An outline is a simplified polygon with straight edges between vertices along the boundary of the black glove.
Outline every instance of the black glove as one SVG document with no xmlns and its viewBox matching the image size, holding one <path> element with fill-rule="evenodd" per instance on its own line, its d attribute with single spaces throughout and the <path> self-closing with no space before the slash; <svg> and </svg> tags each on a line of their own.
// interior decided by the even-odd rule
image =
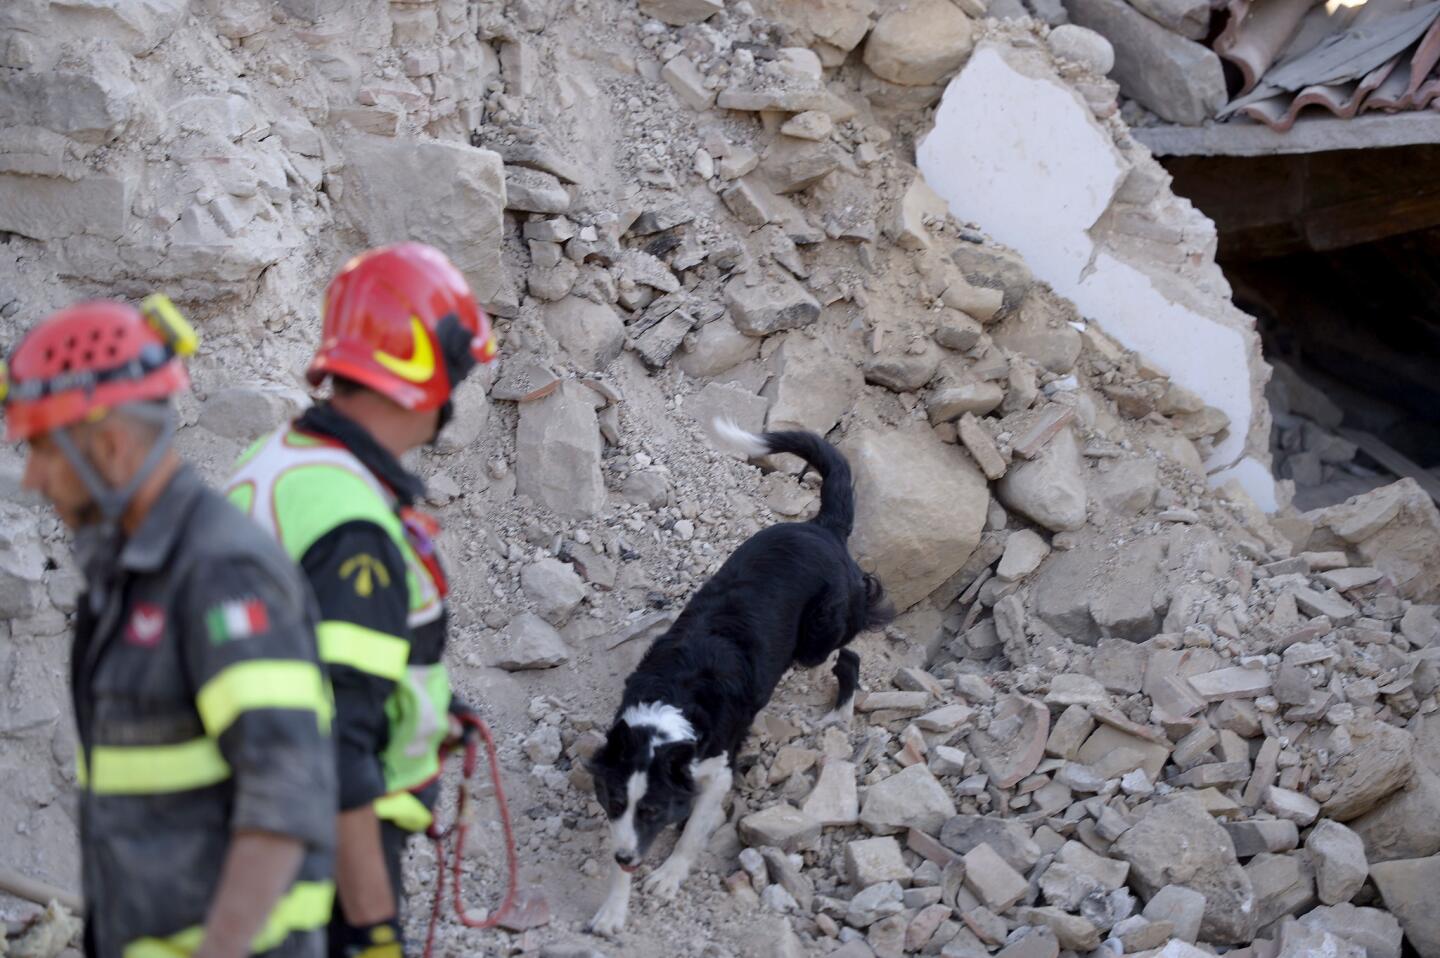
<svg viewBox="0 0 1440 958">
<path fill-rule="evenodd" d="M 343 953 L 349 958 L 403 958 L 403 944 L 398 925 L 391 921 L 386 921 L 362 928 L 350 927 Z"/>
</svg>

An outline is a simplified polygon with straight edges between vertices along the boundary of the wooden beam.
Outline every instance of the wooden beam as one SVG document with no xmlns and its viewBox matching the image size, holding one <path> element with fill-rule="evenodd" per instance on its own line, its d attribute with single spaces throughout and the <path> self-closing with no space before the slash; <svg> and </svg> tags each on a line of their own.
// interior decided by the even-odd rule
<svg viewBox="0 0 1440 958">
<path fill-rule="evenodd" d="M 1357 447 L 1385 468 L 1400 477 L 1414 479 L 1436 503 L 1440 505 L 1440 480 L 1416 463 L 1371 433 L 1342 427 L 1339 431 L 1341 436 L 1355 443 Z"/>
</svg>

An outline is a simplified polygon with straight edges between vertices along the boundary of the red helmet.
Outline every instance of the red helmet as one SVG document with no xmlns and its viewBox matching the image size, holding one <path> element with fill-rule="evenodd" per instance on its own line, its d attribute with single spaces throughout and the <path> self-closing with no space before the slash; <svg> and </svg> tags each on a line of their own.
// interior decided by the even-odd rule
<svg viewBox="0 0 1440 958">
<path fill-rule="evenodd" d="M 330 284 L 325 294 L 321 345 L 306 375 L 313 386 L 332 375 L 364 385 L 412 411 L 442 408 L 452 391 L 477 362 L 490 362 L 497 349 L 486 314 L 477 305 L 466 280 L 441 252 L 425 244 L 407 242 L 370 250 L 350 260 Z"/>
<path fill-rule="evenodd" d="M 153 297 L 144 304 L 149 320 L 133 307 L 114 301 L 94 301 L 73 306 L 51 315 L 24 337 L 13 353 L 8 365 L 0 364 L 0 397 L 4 402 L 7 441 L 15 442 L 101 416 L 108 410 L 127 403 L 166 398 L 188 387 L 189 379 L 179 357 L 193 351 L 195 335 L 163 297 Z"/>
</svg>

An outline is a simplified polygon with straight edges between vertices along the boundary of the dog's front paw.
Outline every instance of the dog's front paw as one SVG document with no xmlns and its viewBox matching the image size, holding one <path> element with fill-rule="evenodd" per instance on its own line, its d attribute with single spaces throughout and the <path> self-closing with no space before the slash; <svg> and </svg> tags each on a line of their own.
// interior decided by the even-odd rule
<svg viewBox="0 0 1440 958">
<path fill-rule="evenodd" d="M 666 900 L 674 898 L 680 887 L 688 876 L 690 864 L 684 861 L 679 861 L 672 857 L 644 879 L 644 887 L 647 892 L 659 898 Z"/>
<path fill-rule="evenodd" d="M 592 919 L 587 928 L 590 933 L 604 937 L 615 937 L 623 928 L 627 919 L 628 905 L 625 901 L 618 902 L 607 899 Z"/>
</svg>

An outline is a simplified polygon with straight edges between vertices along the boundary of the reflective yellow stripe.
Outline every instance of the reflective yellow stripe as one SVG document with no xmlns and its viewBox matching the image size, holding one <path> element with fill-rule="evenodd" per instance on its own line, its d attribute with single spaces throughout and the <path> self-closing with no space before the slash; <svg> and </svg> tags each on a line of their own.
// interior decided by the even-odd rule
<svg viewBox="0 0 1440 958">
<path fill-rule="evenodd" d="M 311 710 L 317 713 L 322 728 L 328 730 L 332 711 L 325 682 L 318 666 L 310 662 L 291 660 L 265 660 L 261 659 L 235 663 L 221 670 L 203 686 L 197 696 L 197 707 L 208 734 L 217 738 L 245 711 L 270 708 Z"/>
<path fill-rule="evenodd" d="M 77 761 L 77 771 L 95 794 L 134 795 L 176 792 L 209 786 L 228 779 L 231 772 L 214 738 L 202 737 L 178 744 L 147 746 L 95 746 L 89 750 L 88 776 L 83 761 Z"/>
<path fill-rule="evenodd" d="M 330 664 L 344 665 L 397 682 L 405 675 L 410 649 L 410 643 L 405 639 L 344 621 L 332 620 L 320 622 L 316 630 L 321 661 Z"/>
<path fill-rule="evenodd" d="M 328 925 L 333 905 L 334 883 L 327 881 L 310 882 L 302 881 L 296 883 L 280 900 L 272 911 L 263 930 L 253 941 L 250 950 L 252 954 L 267 951 L 279 946 L 291 933 L 323 929 Z M 197 950 L 203 939 L 203 928 L 193 927 L 166 938 L 143 938 L 130 943 L 123 949 L 123 958 L 184 958 Z"/>
<path fill-rule="evenodd" d="M 377 817 L 390 822 L 407 831 L 416 832 L 425 831 L 433 821 L 433 815 L 417 797 L 408 792 L 398 792 L 384 796 L 373 803 Z"/>
</svg>

